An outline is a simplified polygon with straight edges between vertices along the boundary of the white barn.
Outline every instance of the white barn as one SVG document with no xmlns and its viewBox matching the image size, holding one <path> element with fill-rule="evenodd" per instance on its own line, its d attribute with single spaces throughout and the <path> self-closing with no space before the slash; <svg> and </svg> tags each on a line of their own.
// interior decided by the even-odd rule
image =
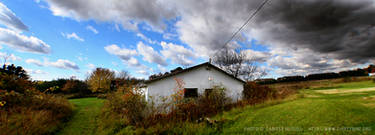
<svg viewBox="0 0 375 135">
<path fill-rule="evenodd" d="M 176 77 L 184 82 L 185 94 L 184 96 L 197 96 L 198 94 L 202 94 L 206 91 L 210 90 L 214 86 L 222 86 L 226 88 L 226 94 L 234 101 L 239 100 L 242 96 L 242 92 L 244 88 L 245 81 L 242 80 L 231 75 L 219 68 L 213 65 L 208 62 L 201 64 L 172 73 L 150 80 L 146 81 L 146 85 L 143 90 L 145 91 L 146 100 L 150 100 L 152 99 L 156 103 L 160 102 L 161 98 L 169 97 L 175 93 L 177 87 L 177 83 L 175 79 Z"/>
</svg>

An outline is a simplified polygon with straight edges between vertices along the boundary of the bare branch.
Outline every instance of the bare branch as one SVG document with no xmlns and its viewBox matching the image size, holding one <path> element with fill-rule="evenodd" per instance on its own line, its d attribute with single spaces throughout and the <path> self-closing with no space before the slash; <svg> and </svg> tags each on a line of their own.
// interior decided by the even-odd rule
<svg viewBox="0 0 375 135">
<path fill-rule="evenodd" d="M 11 54 L 6 52 L 5 52 L 3 56 L 2 56 L 4 64 L 3 62 L 3 65 L 6 65 L 7 60 L 11 57 Z"/>
<path fill-rule="evenodd" d="M 213 63 L 222 69 L 236 77 L 240 77 L 247 81 L 253 80 L 264 76 L 268 73 L 267 72 L 266 70 L 260 70 L 257 64 L 256 63 L 255 59 L 249 57 L 248 55 L 252 55 L 250 54 L 241 53 L 244 52 L 240 49 L 233 50 L 226 48 L 221 50 L 214 54 L 213 61 Z"/>
</svg>

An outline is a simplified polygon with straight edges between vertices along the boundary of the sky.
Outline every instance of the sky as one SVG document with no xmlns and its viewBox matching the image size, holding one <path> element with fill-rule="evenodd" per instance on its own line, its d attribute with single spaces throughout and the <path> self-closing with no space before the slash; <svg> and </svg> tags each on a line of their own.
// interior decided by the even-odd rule
<svg viewBox="0 0 375 135">
<path fill-rule="evenodd" d="M 49 80 L 74 76 L 80 79 L 84 79 L 97 67 L 107 68 L 117 72 L 124 70 L 129 72 L 133 76 L 139 78 L 146 78 L 152 74 L 169 71 L 177 67 L 187 67 L 206 62 L 214 53 L 222 48 L 225 43 L 256 9 L 261 4 L 263 0 L 239 0 L 227 1 L 209 0 L 205 1 L 195 0 L 128 0 L 124 1 L 116 0 L 14 0 L 0 0 L 0 53 L 1 63 L 13 64 L 21 66 L 27 70 L 33 80 Z M 271 0 L 264 7 L 242 30 L 226 47 L 233 48 L 240 48 L 251 59 L 255 60 L 260 69 L 264 69 L 268 71 L 267 77 L 276 77 L 294 75 L 305 75 L 313 73 L 334 72 L 362 67 L 374 63 L 375 51 L 375 0 L 334 0 L 330 1 L 322 0 L 289 0 L 281 1 Z M 7 62 L 3 59 L 8 56 Z"/>
</svg>

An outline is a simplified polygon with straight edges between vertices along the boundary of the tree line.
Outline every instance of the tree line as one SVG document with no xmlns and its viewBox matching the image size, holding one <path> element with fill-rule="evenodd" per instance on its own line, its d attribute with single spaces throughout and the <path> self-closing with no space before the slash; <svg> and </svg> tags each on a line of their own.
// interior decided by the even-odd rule
<svg viewBox="0 0 375 135">
<path fill-rule="evenodd" d="M 130 76 L 130 74 L 126 71 L 122 71 L 116 74 L 115 72 L 109 69 L 103 68 L 97 68 L 91 72 L 85 80 L 80 80 L 73 77 L 66 79 L 67 78 L 62 78 L 49 81 L 34 81 L 35 86 L 39 91 L 47 93 L 60 94 L 77 94 L 78 98 L 92 94 L 105 93 L 115 91 L 118 87 L 126 85 L 135 85 L 139 83 L 145 81 L 142 79 L 138 79 Z"/>
<path fill-rule="evenodd" d="M 318 80 L 331 79 L 340 78 L 351 77 L 364 76 L 368 76 L 368 73 L 372 73 L 375 72 L 375 67 L 374 65 L 370 65 L 366 68 L 360 69 L 360 68 L 353 70 L 342 71 L 337 73 L 333 72 L 325 73 L 321 73 L 311 74 L 304 76 L 299 75 L 295 76 L 286 76 L 275 79 L 272 78 L 258 79 L 254 81 L 258 83 L 259 84 L 269 84 L 285 82 L 296 82 L 303 81 Z"/>
</svg>

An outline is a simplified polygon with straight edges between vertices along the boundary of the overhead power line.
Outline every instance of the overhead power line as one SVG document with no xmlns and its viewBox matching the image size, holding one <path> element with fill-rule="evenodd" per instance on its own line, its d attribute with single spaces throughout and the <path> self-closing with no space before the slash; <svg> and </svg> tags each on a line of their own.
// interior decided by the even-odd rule
<svg viewBox="0 0 375 135">
<path fill-rule="evenodd" d="M 253 17 L 255 17 L 255 16 L 264 6 L 269 0 L 264 0 L 259 6 L 256 10 L 256 11 L 252 13 L 243 25 L 231 36 L 229 40 L 226 41 L 224 45 L 223 45 L 221 49 L 223 49 L 229 42 L 233 40 L 233 39 L 243 28 L 244 27 L 248 24 Z"/>
</svg>

